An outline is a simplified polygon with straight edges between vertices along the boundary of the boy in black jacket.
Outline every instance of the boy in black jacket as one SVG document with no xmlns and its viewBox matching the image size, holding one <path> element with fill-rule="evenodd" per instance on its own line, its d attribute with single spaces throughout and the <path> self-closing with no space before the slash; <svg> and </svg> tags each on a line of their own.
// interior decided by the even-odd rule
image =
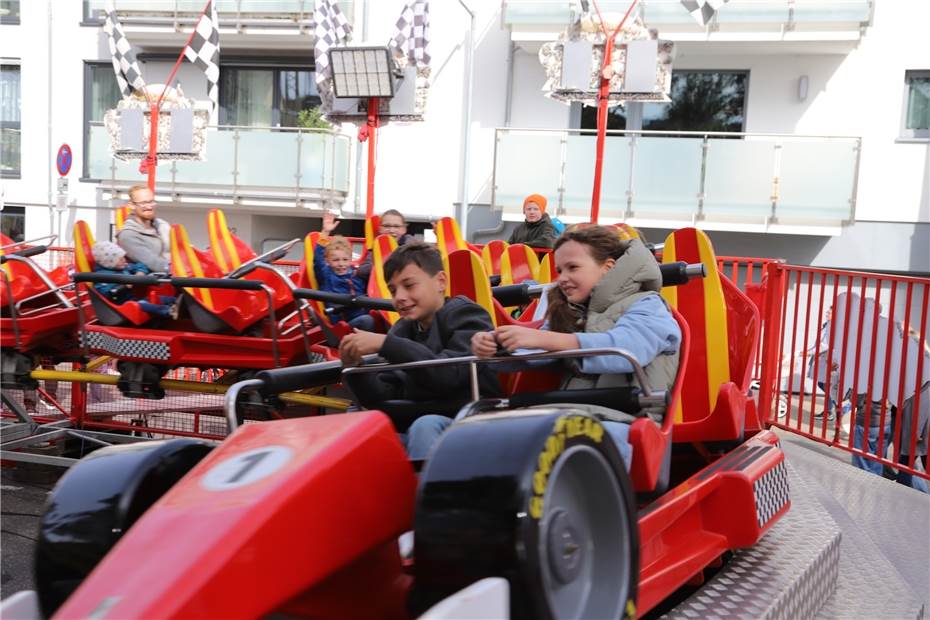
<svg viewBox="0 0 930 620">
<path fill-rule="evenodd" d="M 448 279 L 443 269 L 441 256 L 436 249 L 421 242 L 410 242 L 396 249 L 385 263 L 384 270 L 395 308 L 401 317 L 386 335 L 357 330 L 344 338 L 340 344 L 340 356 L 345 366 L 357 365 L 363 355 L 377 353 L 391 363 L 398 363 L 467 356 L 471 355 L 471 338 L 476 332 L 492 330 L 493 326 L 489 315 L 482 307 L 464 297 L 445 298 Z M 383 401 L 400 399 L 424 402 L 422 410 L 402 421 L 395 415 L 395 423 L 400 431 L 415 418 L 428 414 L 454 415 L 456 410 L 471 400 L 469 368 L 465 364 L 410 371 L 390 371 L 347 376 L 348 386 L 363 406 L 375 408 Z M 497 396 L 501 391 L 495 372 L 489 365 L 479 366 L 479 380 L 482 397 Z M 410 452 L 413 459 L 423 457 Z"/>
</svg>

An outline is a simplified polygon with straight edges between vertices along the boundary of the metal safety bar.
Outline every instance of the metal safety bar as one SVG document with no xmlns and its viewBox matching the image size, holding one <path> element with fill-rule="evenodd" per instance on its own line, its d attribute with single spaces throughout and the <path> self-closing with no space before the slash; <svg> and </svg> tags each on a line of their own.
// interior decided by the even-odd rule
<svg viewBox="0 0 930 620">
<path fill-rule="evenodd" d="M 0 246 L 0 251 L 4 251 L 9 248 L 32 245 L 39 241 L 49 240 L 43 245 L 48 246 L 58 239 L 58 234 L 50 234 L 19 242 L 14 242 L 9 244 Z"/>
<path fill-rule="evenodd" d="M 575 349 L 560 351 L 548 351 L 483 358 L 472 356 L 417 361 L 395 364 L 370 364 L 343 369 L 343 375 L 359 374 L 392 370 L 412 370 L 469 364 L 471 379 L 471 395 L 473 400 L 480 400 L 480 394 L 477 371 L 477 364 L 521 363 L 542 360 L 547 361 L 565 359 L 572 359 L 599 356 L 619 356 L 630 362 L 637 381 L 643 394 L 642 401 L 651 404 L 665 401 L 665 392 L 661 390 L 654 390 L 650 388 L 644 369 L 634 355 L 622 348 L 594 348 L 590 349 Z"/>
</svg>

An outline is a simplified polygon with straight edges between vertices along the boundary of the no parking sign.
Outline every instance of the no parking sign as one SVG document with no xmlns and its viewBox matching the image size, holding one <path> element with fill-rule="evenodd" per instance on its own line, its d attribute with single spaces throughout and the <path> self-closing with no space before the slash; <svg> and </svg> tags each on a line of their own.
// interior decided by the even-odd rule
<svg viewBox="0 0 930 620">
<path fill-rule="evenodd" d="M 72 165 L 73 157 L 71 149 L 69 145 L 65 143 L 59 149 L 56 158 L 56 166 L 60 176 L 65 177 L 69 172 Z"/>
</svg>

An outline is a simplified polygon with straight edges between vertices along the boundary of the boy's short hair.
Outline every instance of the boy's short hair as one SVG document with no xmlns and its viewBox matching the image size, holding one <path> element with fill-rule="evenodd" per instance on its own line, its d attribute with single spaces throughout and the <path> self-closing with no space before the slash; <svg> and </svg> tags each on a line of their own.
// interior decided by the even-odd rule
<svg viewBox="0 0 930 620">
<path fill-rule="evenodd" d="M 130 201 L 132 201 L 132 195 L 136 192 L 143 190 L 147 190 L 150 189 L 148 185 L 144 184 L 136 184 L 129 188 L 127 192 Z"/>
<path fill-rule="evenodd" d="M 415 264 L 432 277 L 444 269 L 440 252 L 435 248 L 423 242 L 415 241 L 399 247 L 392 252 L 384 265 L 384 272 L 385 280 L 389 281 L 407 266 L 411 264 Z"/>
<path fill-rule="evenodd" d="M 395 209 L 388 209 L 381 214 L 382 220 L 386 216 L 394 216 L 399 217 L 404 224 L 406 224 L 406 220 L 402 213 Z"/>
<path fill-rule="evenodd" d="M 337 235 L 330 239 L 324 250 L 324 257 L 329 258 L 332 252 L 339 250 L 344 251 L 349 254 L 351 259 L 351 245 L 345 237 Z"/>
</svg>

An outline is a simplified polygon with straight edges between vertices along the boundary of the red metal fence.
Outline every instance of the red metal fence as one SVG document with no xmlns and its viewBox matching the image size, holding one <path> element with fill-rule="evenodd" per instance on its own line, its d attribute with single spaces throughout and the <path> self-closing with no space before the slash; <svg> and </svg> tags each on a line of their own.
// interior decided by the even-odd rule
<svg viewBox="0 0 930 620">
<path fill-rule="evenodd" d="M 921 457 L 926 455 L 928 413 L 930 409 L 930 348 L 927 344 L 930 279 L 824 269 L 769 263 L 766 267 L 767 284 L 763 304 L 764 337 L 759 400 L 760 415 L 772 425 L 852 453 L 854 465 L 880 474 L 884 465 L 928 479 Z"/>
</svg>

